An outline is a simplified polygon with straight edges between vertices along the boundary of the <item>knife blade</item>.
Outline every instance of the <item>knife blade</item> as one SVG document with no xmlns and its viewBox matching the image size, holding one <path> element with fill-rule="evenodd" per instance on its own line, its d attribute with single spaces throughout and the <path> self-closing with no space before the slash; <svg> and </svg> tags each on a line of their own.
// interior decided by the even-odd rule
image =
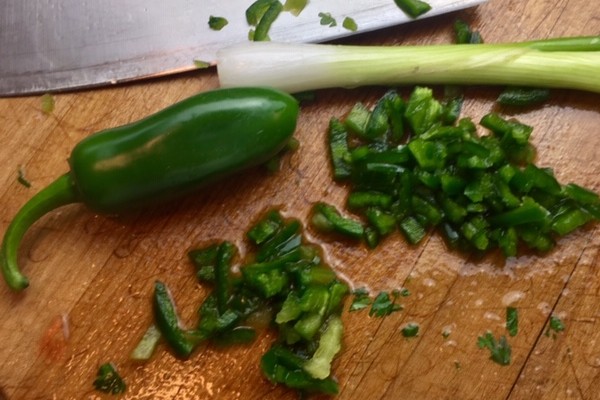
<svg viewBox="0 0 600 400">
<path fill-rule="evenodd" d="M 248 40 L 249 26 L 245 17 L 245 11 L 253 0 L 97 0 L 40 0 L 34 1 L 6 0 L 0 3 L 0 96 L 12 96 L 99 86 L 192 70 L 196 68 L 195 59 L 214 65 L 218 49 Z M 412 21 L 390 0 L 328 0 L 324 1 L 309 1 L 305 9 L 297 16 L 283 12 L 272 25 L 269 35 L 272 41 L 317 43 Z M 426 18 L 477 5 L 487 0 L 429 0 L 432 10 L 420 18 Z M 209 29 L 208 22 L 210 15 L 227 18 L 228 24 L 219 31 Z M 336 26 L 321 25 L 319 13 L 329 13 L 337 22 Z M 345 17 L 353 18 L 359 28 L 355 32 L 345 29 L 341 23 Z"/>
</svg>

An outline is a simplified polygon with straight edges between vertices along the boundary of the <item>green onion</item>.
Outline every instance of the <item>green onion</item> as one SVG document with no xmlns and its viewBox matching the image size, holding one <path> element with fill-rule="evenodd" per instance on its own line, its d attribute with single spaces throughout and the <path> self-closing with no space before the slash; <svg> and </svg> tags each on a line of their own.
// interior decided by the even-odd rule
<svg viewBox="0 0 600 400">
<path fill-rule="evenodd" d="M 382 46 L 354 46 L 313 44 L 249 43 L 224 49 L 219 52 L 217 65 L 221 86 L 272 86 L 291 92 L 334 87 L 355 87 L 363 85 L 434 84 L 470 84 L 566 88 L 600 92 L 600 36 L 563 38 L 504 44 L 466 44 L 386 47 Z"/>
</svg>

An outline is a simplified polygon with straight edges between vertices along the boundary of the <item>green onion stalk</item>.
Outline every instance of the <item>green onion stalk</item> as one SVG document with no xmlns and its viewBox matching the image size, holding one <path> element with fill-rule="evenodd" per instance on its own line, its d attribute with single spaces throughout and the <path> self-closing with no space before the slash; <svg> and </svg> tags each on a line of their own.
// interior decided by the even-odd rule
<svg viewBox="0 0 600 400">
<path fill-rule="evenodd" d="M 450 84 L 461 85 L 505 85 L 573 89 L 595 92 L 600 92 L 600 36 L 560 38 L 504 44 L 466 44 L 411 46 L 360 46 L 317 44 L 290 44 L 267 42 L 241 44 L 223 49 L 218 54 L 217 67 L 220 83 L 223 87 L 242 86 L 272 86 L 292 93 L 324 88 L 341 87 L 349 88 L 368 85 Z"/>
</svg>

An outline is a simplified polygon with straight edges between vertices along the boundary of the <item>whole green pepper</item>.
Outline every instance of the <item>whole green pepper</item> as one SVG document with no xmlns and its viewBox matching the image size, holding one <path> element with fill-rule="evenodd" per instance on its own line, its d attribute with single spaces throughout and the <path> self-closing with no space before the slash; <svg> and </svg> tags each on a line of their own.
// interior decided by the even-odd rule
<svg viewBox="0 0 600 400">
<path fill-rule="evenodd" d="M 55 208 L 71 203 L 82 202 L 95 211 L 114 214 L 181 196 L 215 180 L 243 169 L 263 163 L 283 149 L 295 130 L 299 109 L 297 101 L 288 94 L 269 88 L 230 88 L 204 92 L 177 103 L 138 122 L 102 131 L 83 140 L 75 146 L 69 158 L 70 170 L 37 194 L 24 205 L 11 222 L 5 234 L 0 252 L 0 261 L 4 278 L 11 288 L 18 290 L 28 287 L 28 280 L 20 271 L 17 262 L 19 244 L 27 229 L 39 218 Z"/>
</svg>

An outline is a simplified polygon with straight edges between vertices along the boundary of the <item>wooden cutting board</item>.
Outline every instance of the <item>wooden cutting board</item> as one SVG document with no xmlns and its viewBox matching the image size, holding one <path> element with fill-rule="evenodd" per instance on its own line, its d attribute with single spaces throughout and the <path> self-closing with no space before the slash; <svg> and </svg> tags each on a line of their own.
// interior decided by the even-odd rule
<svg viewBox="0 0 600 400">
<path fill-rule="evenodd" d="M 371 104 L 385 90 L 381 88 L 318 91 L 317 99 L 303 107 L 297 131 L 300 149 L 284 159 L 280 173 L 274 175 L 258 169 L 232 178 L 181 201 L 118 219 L 96 215 L 79 205 L 69 206 L 47 215 L 32 228 L 21 247 L 22 265 L 32 284 L 23 293 L 13 293 L 0 284 L 0 399 L 74 399 L 103 398 L 91 386 L 99 364 L 110 361 L 116 364 L 129 387 L 123 399 L 294 399 L 297 395 L 264 381 L 257 362 L 274 337 L 266 333 L 252 345 L 227 350 L 203 348 L 187 361 L 177 360 L 162 346 L 153 360 L 140 365 L 129 360 L 129 354 L 151 321 L 150 297 L 154 280 L 161 279 L 171 287 L 185 323 L 194 323 L 196 307 L 208 291 L 197 285 L 185 256 L 188 249 L 213 239 L 227 239 L 242 244 L 242 236 L 251 221 L 266 208 L 279 205 L 286 214 L 306 221 L 311 204 L 319 199 L 341 206 L 347 189 L 332 183 L 326 153 L 325 133 L 330 117 L 344 115 L 357 100 Z M 374 252 L 313 237 L 323 245 L 332 265 L 357 286 L 367 285 L 374 291 L 406 287 L 412 294 L 402 300 L 405 310 L 383 319 L 370 319 L 366 313 L 344 313 L 345 331 L 344 349 L 334 368 L 342 389 L 338 399 L 568 399 L 600 399 L 600 224 L 582 230 L 559 242 L 556 249 L 544 257 L 528 255 L 502 263 L 470 259 L 447 250 L 436 234 L 417 247 L 407 246 L 399 236 L 392 236 Z M 197 92 L 218 87 L 214 69 L 192 74 L 110 88 L 55 95 L 56 107 L 50 115 L 42 114 L 39 96 L 0 100 L 0 233 L 27 199 L 67 169 L 66 159 L 75 143 L 96 131 L 136 120 Z M 468 20 L 488 42 L 511 41 L 571 35 L 591 35 L 600 33 L 600 7 L 586 0 L 493 0 L 478 8 L 353 39 L 351 43 L 372 44 L 450 43 L 453 21 L 458 17 Z M 600 193 L 600 95 L 570 91 L 555 91 L 548 105 L 513 115 L 536 128 L 531 139 L 538 149 L 538 165 L 553 167 L 560 182 L 574 181 Z M 509 339 L 512 349 L 512 364 L 503 367 L 489 360 L 489 351 L 478 349 L 477 338 L 490 329 L 496 337 L 504 333 L 505 309 L 509 305 L 519 309 L 519 334 Z M 464 114 L 477 119 L 493 109 L 498 88 L 468 88 Z M 555 335 L 546 335 L 550 315 L 561 317 L 566 329 Z M 399 331 L 408 321 L 420 324 L 419 337 L 406 339 Z M 20 167 L 33 186 L 28 189 L 16 181 Z"/>
</svg>

